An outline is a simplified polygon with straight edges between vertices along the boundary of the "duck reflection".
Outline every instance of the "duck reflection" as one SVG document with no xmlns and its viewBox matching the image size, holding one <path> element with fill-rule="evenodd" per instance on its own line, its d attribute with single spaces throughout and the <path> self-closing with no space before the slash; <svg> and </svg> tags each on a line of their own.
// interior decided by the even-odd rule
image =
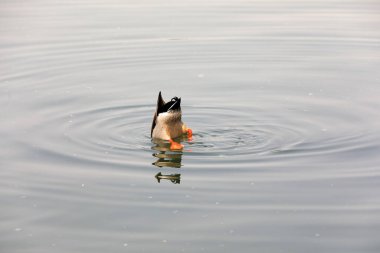
<svg viewBox="0 0 380 253">
<path fill-rule="evenodd" d="M 158 167 L 165 167 L 180 168 L 182 165 L 182 153 L 176 154 L 167 153 L 166 151 L 160 151 L 159 153 L 155 153 L 152 155 L 159 159 L 157 159 L 153 164 L 152 162 L 152 164 Z"/>
<path fill-rule="evenodd" d="M 182 165 L 182 158 L 183 152 L 180 150 L 171 150 L 170 147 L 170 143 L 160 140 L 153 140 L 154 145 L 152 146 L 152 150 L 154 150 L 153 156 L 157 158 L 157 160 L 153 163 L 152 164 L 158 167 L 165 167 L 180 168 Z"/>
<path fill-rule="evenodd" d="M 172 183 L 176 184 L 180 184 L 180 178 L 181 174 L 176 174 L 164 175 L 160 172 L 155 175 L 157 176 L 155 176 L 159 184 L 162 179 L 170 180 Z"/>
<path fill-rule="evenodd" d="M 152 149 L 154 151 L 152 155 L 158 159 L 151 164 L 160 168 L 164 167 L 173 168 L 181 168 L 182 164 L 182 158 L 183 152 L 180 150 L 170 150 L 170 143 L 160 140 L 154 139 Z M 159 184 L 161 180 L 168 180 L 175 184 L 180 184 L 180 178 L 181 174 L 171 174 L 165 175 L 160 172 L 154 176 L 157 180 Z"/>
</svg>

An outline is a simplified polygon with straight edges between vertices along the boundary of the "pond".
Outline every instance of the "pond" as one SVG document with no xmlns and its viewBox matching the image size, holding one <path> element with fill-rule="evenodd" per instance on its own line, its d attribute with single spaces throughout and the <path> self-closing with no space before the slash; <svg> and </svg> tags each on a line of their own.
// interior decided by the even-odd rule
<svg viewBox="0 0 380 253">
<path fill-rule="evenodd" d="M 58 1 L 35 0 L 31 1 L 1 1 L 0 6 L 0 107 L 0 135 L 2 151 L 0 157 L 0 248 L 2 252 L 342 252 L 379 252 L 380 214 L 380 50 L 380 4 L 375 1 L 305 1 L 301 0 L 269 1 L 184 0 L 108 1 L 100 0 Z M 155 144 L 150 137 L 150 129 L 159 91 L 167 101 L 176 96 L 181 97 L 183 120 L 193 131 L 193 139 L 182 139 L 183 151 L 170 151 L 165 144 Z"/>
</svg>

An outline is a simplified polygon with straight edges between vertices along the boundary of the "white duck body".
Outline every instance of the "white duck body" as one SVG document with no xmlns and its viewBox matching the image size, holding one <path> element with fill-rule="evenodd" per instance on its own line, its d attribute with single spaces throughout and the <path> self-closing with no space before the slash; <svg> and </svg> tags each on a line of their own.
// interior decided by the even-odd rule
<svg viewBox="0 0 380 253">
<path fill-rule="evenodd" d="M 184 124 L 181 119 L 181 115 L 182 116 L 180 111 L 171 111 L 167 112 L 161 113 L 156 117 L 156 124 L 152 132 L 152 137 L 155 138 L 165 140 L 173 139 L 179 137 L 184 134 Z"/>
<path fill-rule="evenodd" d="M 154 139 L 170 140 L 179 137 L 187 132 L 188 130 L 185 125 L 182 121 L 182 113 L 180 103 L 181 105 L 181 98 L 174 97 L 169 101 L 167 103 L 164 101 L 160 92 L 158 96 L 157 104 L 153 119 L 151 131 L 151 137 Z"/>
</svg>

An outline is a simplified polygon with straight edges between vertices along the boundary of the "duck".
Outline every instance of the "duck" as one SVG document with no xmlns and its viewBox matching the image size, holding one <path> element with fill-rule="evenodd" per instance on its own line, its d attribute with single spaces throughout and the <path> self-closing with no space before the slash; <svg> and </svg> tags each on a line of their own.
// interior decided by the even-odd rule
<svg viewBox="0 0 380 253">
<path fill-rule="evenodd" d="M 158 95 L 157 103 L 156 108 L 153 118 L 151 130 L 151 138 L 156 139 L 162 140 L 169 141 L 171 150 L 182 150 L 184 146 L 179 143 L 173 140 L 186 134 L 190 141 L 193 134 L 192 129 L 188 128 L 182 121 L 181 98 L 174 96 L 169 102 L 165 102 L 160 91 Z"/>
</svg>

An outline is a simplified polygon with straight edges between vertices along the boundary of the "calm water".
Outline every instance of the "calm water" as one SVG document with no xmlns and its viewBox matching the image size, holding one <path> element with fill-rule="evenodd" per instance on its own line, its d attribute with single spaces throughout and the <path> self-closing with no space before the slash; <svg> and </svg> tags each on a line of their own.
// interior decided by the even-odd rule
<svg viewBox="0 0 380 253">
<path fill-rule="evenodd" d="M 0 2 L 0 140 L 0 252 L 350 252 L 380 252 L 380 214 L 380 3 L 376 1 L 161 1 L 12 1 Z M 184 152 L 169 152 L 166 145 L 156 145 L 150 141 L 150 126 L 159 90 L 167 100 L 176 95 L 182 98 L 183 119 L 194 132 L 193 141 L 184 141 Z M 163 175 L 179 174 L 175 178 L 158 180 L 154 177 L 159 171 Z"/>
</svg>

